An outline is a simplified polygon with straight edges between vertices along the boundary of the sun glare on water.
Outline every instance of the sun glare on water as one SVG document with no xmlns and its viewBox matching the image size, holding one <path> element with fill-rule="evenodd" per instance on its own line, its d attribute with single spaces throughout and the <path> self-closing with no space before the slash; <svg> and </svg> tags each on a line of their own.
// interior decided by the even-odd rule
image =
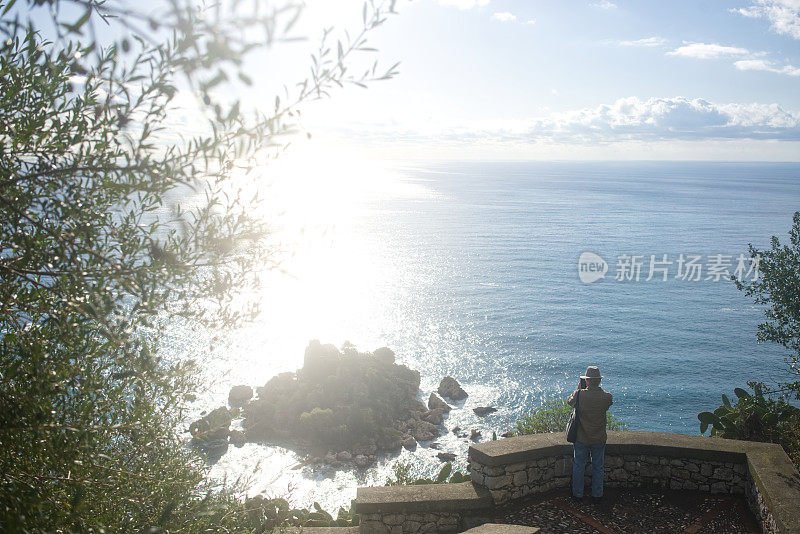
<svg viewBox="0 0 800 534">
<path fill-rule="evenodd" d="M 391 243 L 384 243 L 386 232 L 375 232 L 376 225 L 384 224 L 389 200 L 425 198 L 433 194 L 420 185 L 406 181 L 402 173 L 354 156 L 325 152 L 296 151 L 264 170 L 265 179 L 259 183 L 262 198 L 261 215 L 273 225 L 272 238 L 280 252 L 276 258 L 264 258 L 263 286 L 257 296 L 262 310 L 255 322 L 233 332 L 218 332 L 217 349 L 203 361 L 210 388 L 203 410 L 226 404 L 229 387 L 236 384 L 262 385 L 274 375 L 302 367 L 304 349 L 311 338 L 338 345 L 348 340 L 365 351 L 387 344 L 386 335 L 403 328 L 397 310 L 403 298 L 393 280 L 402 274 L 403 265 L 392 253 Z M 299 460 L 293 452 L 260 444 L 246 444 L 241 450 L 233 447 L 212 467 L 211 476 L 219 480 L 253 476 L 249 492 L 282 495 L 291 487 L 299 494 L 333 506 L 342 503 L 340 492 L 359 485 L 351 472 L 339 472 L 332 478 L 291 469 Z M 370 475 L 381 483 L 390 469 L 390 461 Z M 279 269 L 272 268 L 273 259 L 279 260 Z"/>
<path fill-rule="evenodd" d="M 263 169 L 263 177 L 258 179 L 261 215 L 270 225 L 276 253 L 263 261 L 262 284 L 259 295 L 242 295 L 246 299 L 257 299 L 262 310 L 256 321 L 234 332 L 217 332 L 221 340 L 213 365 L 222 381 L 260 385 L 279 372 L 293 371 L 302 365 L 303 350 L 311 338 L 338 345 L 349 340 L 366 351 L 386 343 L 381 333 L 400 326 L 392 324 L 391 306 L 399 297 L 390 293 L 397 290 L 392 281 L 403 269 L 375 228 L 382 225 L 387 201 L 402 198 L 422 198 L 432 194 L 422 186 L 407 181 L 401 172 L 350 153 L 308 149 L 292 151 Z M 213 386 L 221 394 L 224 387 Z"/>
</svg>

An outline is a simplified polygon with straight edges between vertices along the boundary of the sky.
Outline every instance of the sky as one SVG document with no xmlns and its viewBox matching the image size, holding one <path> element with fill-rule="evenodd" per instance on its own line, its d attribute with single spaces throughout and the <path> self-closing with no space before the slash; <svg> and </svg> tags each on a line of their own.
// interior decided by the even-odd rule
<svg viewBox="0 0 800 534">
<path fill-rule="evenodd" d="M 743 0 L 734 2 L 678 0 L 396 0 L 397 13 L 368 35 L 368 45 L 379 50 L 353 58 L 352 71 L 370 67 L 376 59 L 385 68 L 399 61 L 399 74 L 392 79 L 370 83 L 367 89 L 349 86 L 303 108 L 302 126 L 310 135 L 295 138 L 293 152 L 298 159 L 389 160 L 657 160 L 800 161 L 800 0 Z M 253 86 L 225 90 L 252 107 L 272 108 L 277 93 L 306 77 L 322 28 L 333 27 L 333 39 L 358 32 L 362 24 L 362 0 L 305 0 L 306 6 L 294 33 L 307 39 L 280 45 L 247 63 Z M 159 10 L 157 0 L 140 0 L 144 9 Z M 184 114 L 187 120 L 197 117 L 191 111 Z"/>
<path fill-rule="evenodd" d="M 351 86 L 305 109 L 304 125 L 314 137 L 298 150 L 325 151 L 396 160 L 510 159 L 583 160 L 745 160 L 800 161 L 800 0 L 747 0 L 738 2 L 569 0 L 399 0 L 398 13 L 369 36 L 370 45 L 378 48 L 377 58 L 387 66 L 399 60 L 399 76 L 371 84 L 367 90 Z M 312 37 L 319 26 L 333 25 L 337 31 L 360 26 L 361 2 L 356 0 L 309 0 L 301 29 Z M 271 81 L 290 79 L 309 64 L 303 44 L 277 50 L 270 69 L 257 72 L 265 93 Z"/>
</svg>

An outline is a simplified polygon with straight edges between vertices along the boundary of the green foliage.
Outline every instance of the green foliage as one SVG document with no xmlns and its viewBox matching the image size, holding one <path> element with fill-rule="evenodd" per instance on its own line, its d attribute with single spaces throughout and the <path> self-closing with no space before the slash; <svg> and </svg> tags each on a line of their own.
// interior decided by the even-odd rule
<svg viewBox="0 0 800 534">
<path fill-rule="evenodd" d="M 786 360 L 792 377 L 791 381 L 778 381 L 777 387 L 753 381 L 747 383 L 754 390 L 752 394 L 739 387 L 734 390 L 737 399 L 734 405 L 726 395 L 722 394 L 722 404 L 712 412 L 701 412 L 698 416 L 701 434 L 705 434 L 710 428 L 710 435 L 726 438 L 777 443 L 781 445 L 795 464 L 800 468 L 800 410 L 788 403 L 783 395 L 788 393 L 800 400 L 800 211 L 794 213 L 792 227 L 789 232 L 789 244 L 782 244 L 776 236 L 771 237 L 771 249 L 762 251 L 749 244 L 750 257 L 758 264 L 759 278 L 754 280 L 732 278 L 737 288 L 754 299 L 756 304 L 765 306 L 766 321 L 758 326 L 757 342 L 769 341 L 779 343 L 790 351 Z"/>
<path fill-rule="evenodd" d="M 357 526 L 359 522 L 359 516 L 351 511 L 339 508 L 336 518 L 322 508 L 318 503 L 314 502 L 312 510 L 306 509 L 291 508 L 290 504 L 284 498 L 276 498 L 268 499 L 261 496 L 257 496 L 246 500 L 244 506 L 245 518 L 240 522 L 242 527 L 247 527 L 256 533 L 269 532 L 276 526 L 289 525 L 300 527 L 336 527 Z"/>
<path fill-rule="evenodd" d="M 265 239 L 266 225 L 254 216 L 259 200 L 237 194 L 238 179 L 286 143 L 283 135 L 295 130 L 299 104 L 326 95 L 331 88 L 391 76 L 394 71 L 350 76 L 347 58 L 364 47 L 365 33 L 383 22 L 387 9 L 368 3 L 361 32 L 343 42 L 336 60 L 329 53 L 330 30 L 324 34 L 309 77 L 271 111 L 244 111 L 235 96 L 238 82 L 249 83 L 247 60 L 276 42 L 287 41 L 302 6 L 289 0 L 281 5 L 231 3 L 223 9 L 182 0 L 155 3 L 156 13 L 113 0 L 33 1 L 0 3 L 0 382 L 0 532 L 238 531 L 244 508 L 234 494 L 214 489 L 204 480 L 205 469 L 181 439 L 184 406 L 196 387 L 192 362 L 160 356 L 167 324 L 203 325 L 218 328 L 240 324 L 258 311 L 253 303 L 240 305 L 241 294 L 259 283 L 254 273 L 276 258 Z M 191 110 L 198 127 L 190 132 L 177 132 L 173 103 L 178 96 L 189 102 L 199 95 Z M 95 35 L 114 35 L 113 40 L 97 41 Z"/>
<path fill-rule="evenodd" d="M 533 410 L 529 413 L 520 418 L 517 422 L 515 434 L 519 435 L 556 432 L 564 431 L 564 430 L 574 409 L 563 399 L 557 398 L 545 400 L 542 406 Z M 616 418 L 607 411 L 607 430 L 628 430 L 628 424 Z"/>
<path fill-rule="evenodd" d="M 394 478 L 387 478 L 385 485 L 390 486 L 454 483 L 466 482 L 470 480 L 470 477 L 458 471 L 453 472 L 452 464 L 449 462 L 445 463 L 437 475 L 433 478 L 415 477 L 411 474 L 412 464 L 400 461 L 396 461 L 393 466 Z"/>
<path fill-rule="evenodd" d="M 710 429 L 710 435 L 724 438 L 777 443 L 781 445 L 796 465 L 800 466 L 800 410 L 780 398 L 776 400 L 764 395 L 760 383 L 751 383 L 754 391 L 752 394 L 739 387 L 734 390 L 737 400 L 732 404 L 726 395 L 722 394 L 722 404 L 712 412 L 701 412 L 698 416 L 701 434 L 705 434 Z"/>
<path fill-rule="evenodd" d="M 789 244 L 782 244 L 775 235 L 771 240 L 771 249 L 760 251 L 751 244 L 749 248 L 751 258 L 759 258 L 759 277 L 756 281 L 734 279 L 737 288 L 744 291 L 746 295 L 753 297 L 756 304 L 767 306 L 764 312 L 768 320 L 758 326 L 757 338 L 758 342 L 769 341 L 779 343 L 789 350 L 787 360 L 793 381 L 779 382 L 779 389 L 772 389 L 775 393 L 790 392 L 800 400 L 800 211 L 794 213 L 792 227 L 789 232 Z"/>
<path fill-rule="evenodd" d="M 322 345 L 317 341 L 312 341 L 306 350 L 304 365 L 297 373 L 283 373 L 272 378 L 265 386 L 257 388 L 258 398 L 243 409 L 244 425 L 248 438 L 253 440 L 296 441 L 301 437 L 306 447 L 336 450 L 355 450 L 360 446 L 388 450 L 400 447 L 401 433 L 394 428 L 395 421 L 412 417 L 412 411 L 422 407 L 416 399 L 420 379 L 419 373 L 394 363 L 392 359 L 359 352 L 351 344 L 346 344 L 341 351 L 332 345 Z"/>
</svg>

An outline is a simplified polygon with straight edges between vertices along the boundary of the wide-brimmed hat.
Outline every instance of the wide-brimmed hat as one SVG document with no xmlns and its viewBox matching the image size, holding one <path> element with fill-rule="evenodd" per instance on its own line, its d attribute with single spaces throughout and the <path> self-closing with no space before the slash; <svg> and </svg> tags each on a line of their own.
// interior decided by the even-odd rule
<svg viewBox="0 0 800 534">
<path fill-rule="evenodd" d="M 600 373 L 599 368 L 596 366 L 589 366 L 586 371 L 586 374 L 581 376 L 580 378 L 584 379 L 591 378 L 604 378 Z"/>
</svg>

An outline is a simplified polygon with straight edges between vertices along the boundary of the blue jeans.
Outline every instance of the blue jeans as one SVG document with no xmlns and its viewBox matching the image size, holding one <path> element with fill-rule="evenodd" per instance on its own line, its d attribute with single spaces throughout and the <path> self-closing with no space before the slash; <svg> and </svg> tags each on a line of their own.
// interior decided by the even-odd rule
<svg viewBox="0 0 800 534">
<path fill-rule="evenodd" d="M 591 456 L 592 464 L 591 491 L 593 497 L 602 497 L 603 493 L 604 459 L 605 447 L 605 443 L 597 444 L 586 444 L 576 441 L 574 444 L 574 453 L 572 477 L 572 493 L 577 498 L 583 497 L 584 489 L 584 477 L 585 469 L 588 457 Z"/>
</svg>

